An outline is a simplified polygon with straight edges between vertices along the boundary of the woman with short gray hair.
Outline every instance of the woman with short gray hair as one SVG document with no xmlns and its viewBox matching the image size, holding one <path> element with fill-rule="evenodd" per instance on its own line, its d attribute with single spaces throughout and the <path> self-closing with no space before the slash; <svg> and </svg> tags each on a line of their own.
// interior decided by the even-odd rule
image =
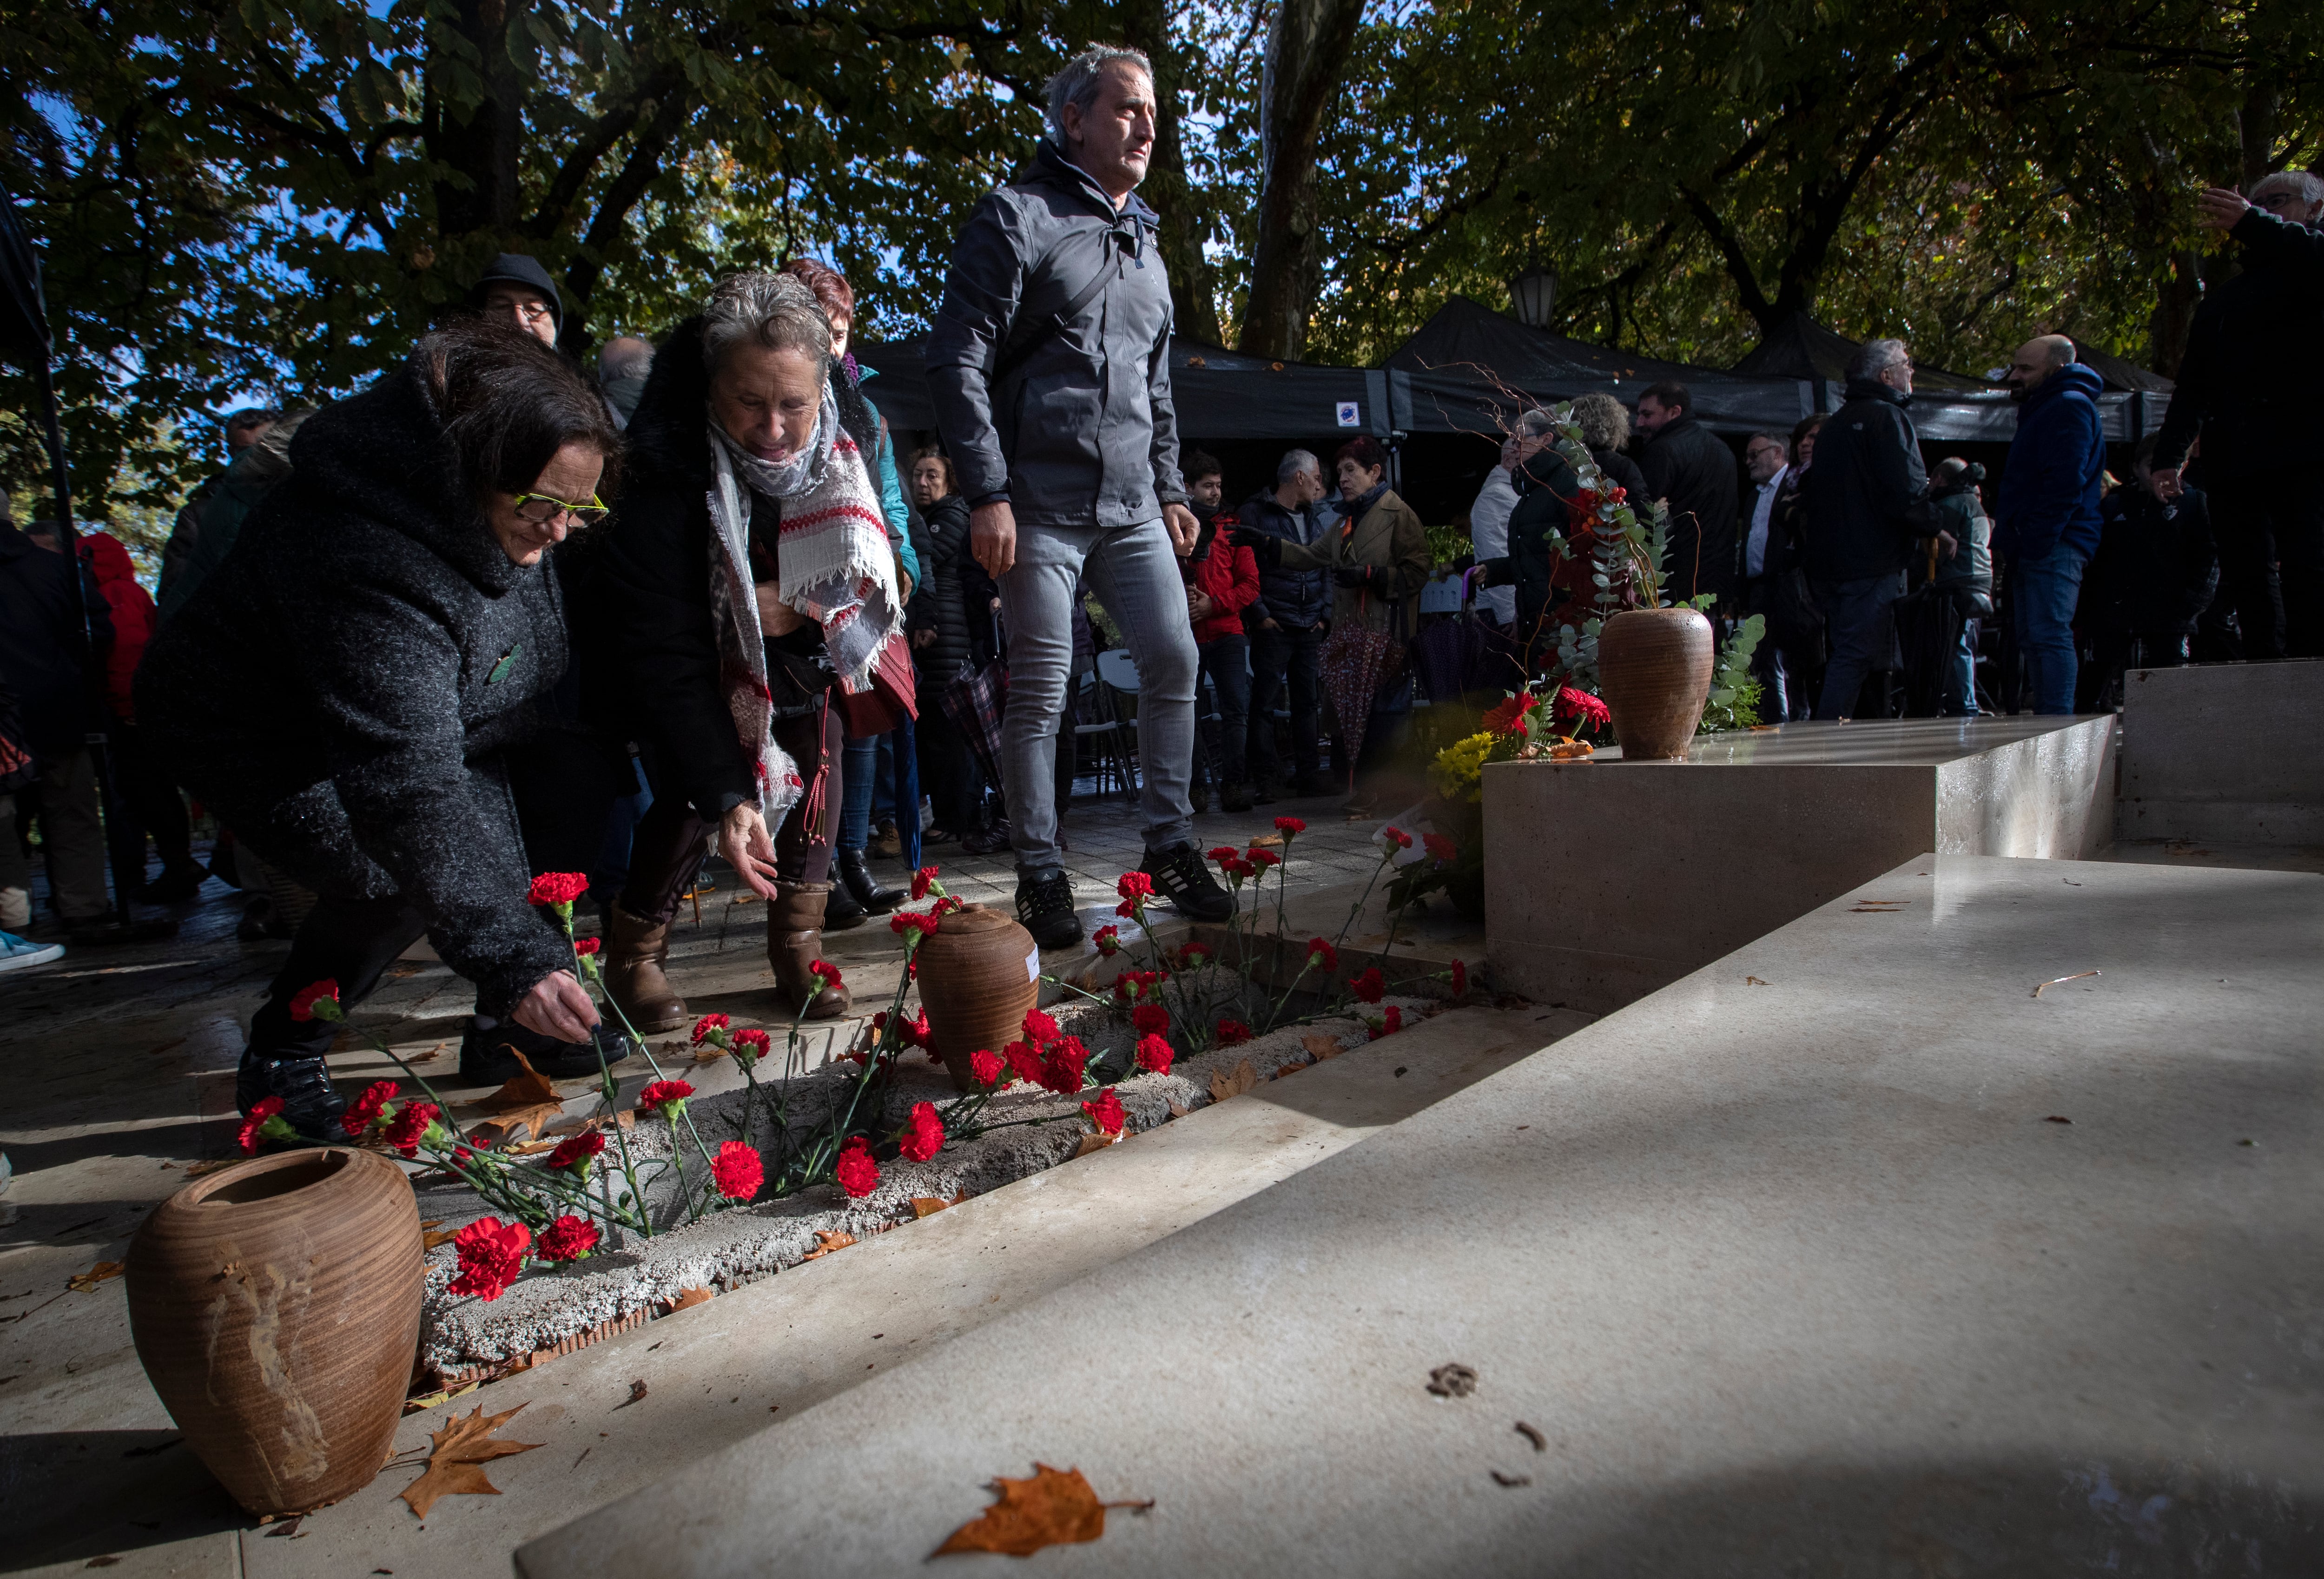
<svg viewBox="0 0 2324 1579">
<path fill-rule="evenodd" d="M 883 651 L 902 631 L 901 602 L 880 499 L 857 436 L 867 424 L 853 386 L 830 377 L 831 323 L 811 290 L 790 276 L 746 272 L 719 281 L 704 312 L 682 324 L 663 345 L 627 433 L 634 486 L 615 519 L 603 580 L 615 671 L 598 682 L 622 702 L 656 796 L 637 831 L 628 885 L 608 913 L 604 979 L 615 1000 L 641 1031 L 677 1029 L 689 1013 L 664 974 L 669 923 L 706 856 L 713 831 L 742 882 L 769 901 L 769 956 L 779 987 L 807 1018 L 834 1018 L 848 1009 L 847 993 L 818 972 L 835 822 L 841 799 L 842 697 L 870 691 Z"/>
</svg>

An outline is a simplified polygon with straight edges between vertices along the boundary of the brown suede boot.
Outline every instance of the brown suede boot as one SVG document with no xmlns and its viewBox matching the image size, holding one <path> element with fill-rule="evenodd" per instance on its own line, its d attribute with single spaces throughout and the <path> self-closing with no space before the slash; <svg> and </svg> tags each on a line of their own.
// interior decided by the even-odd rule
<svg viewBox="0 0 2324 1579">
<path fill-rule="evenodd" d="M 832 1019 L 847 1013 L 852 1000 L 845 987 L 829 984 L 812 972 L 812 965 L 819 959 L 821 929 L 831 885 L 778 882 L 778 898 L 769 910 L 768 952 L 779 988 L 795 1006 L 804 1004 L 805 1020 Z"/>
<path fill-rule="evenodd" d="M 663 969 L 669 955 L 669 921 L 650 925 L 615 902 L 607 909 L 607 924 L 612 936 L 607 939 L 601 970 L 607 993 L 640 1034 L 652 1034 L 678 1029 L 687 1024 L 690 1011 L 669 982 Z"/>
</svg>

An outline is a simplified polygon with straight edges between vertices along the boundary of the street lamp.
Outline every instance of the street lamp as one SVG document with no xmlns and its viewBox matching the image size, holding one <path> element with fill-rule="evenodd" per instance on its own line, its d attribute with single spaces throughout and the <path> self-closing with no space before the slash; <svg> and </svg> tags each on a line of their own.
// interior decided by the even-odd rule
<svg viewBox="0 0 2324 1579">
<path fill-rule="evenodd" d="M 1509 281 L 1508 289 L 1515 317 L 1528 328 L 1542 328 L 1547 326 L 1554 309 L 1557 292 L 1558 278 L 1554 268 L 1534 264 Z"/>
</svg>

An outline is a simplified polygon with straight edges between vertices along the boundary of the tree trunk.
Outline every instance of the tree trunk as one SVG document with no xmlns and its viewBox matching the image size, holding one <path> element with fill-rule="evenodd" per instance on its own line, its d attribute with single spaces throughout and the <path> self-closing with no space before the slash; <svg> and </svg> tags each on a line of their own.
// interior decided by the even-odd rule
<svg viewBox="0 0 2324 1579">
<path fill-rule="evenodd" d="M 448 103 L 442 78 L 433 84 L 442 113 L 429 148 L 430 158 L 449 172 L 437 186 L 438 228 L 441 238 L 452 242 L 473 236 L 479 264 L 494 250 L 521 250 L 526 242 L 517 232 L 520 191 L 519 153 L 523 130 L 525 82 L 509 51 L 510 34 L 530 7 L 530 0 L 460 0 L 456 26 L 479 57 L 482 96 L 471 106 Z"/>
<path fill-rule="evenodd" d="M 1139 194 L 1159 214 L 1158 246 L 1168 278 L 1177 332 L 1205 343 L 1219 344 L 1222 337 L 1215 300 L 1215 272 L 1204 254 L 1206 218 L 1186 176 L 1183 154 L 1183 120 L 1180 105 L 1184 62 L 1170 36 L 1168 10 L 1163 0 L 1127 0 L 1120 12 L 1124 43 L 1145 52 L 1154 63 L 1157 101 L 1156 141 L 1148 176 Z"/>
<path fill-rule="evenodd" d="M 2150 319 L 2151 360 L 2153 371 L 2165 377 L 2175 378 L 2187 347 L 2191 320 L 2201 294 L 2200 257 L 2193 250 L 2180 250 L 2170 254 L 2170 276 L 2158 292 L 2156 304 Z"/>
<path fill-rule="evenodd" d="M 1317 151 L 1322 125 L 1353 45 L 1362 10 L 1361 0 L 1282 0 L 1269 34 L 1261 89 L 1262 184 L 1248 300 L 1239 336 L 1241 351 L 1290 360 L 1304 351 L 1308 318 L 1322 279 L 1316 201 Z"/>
</svg>

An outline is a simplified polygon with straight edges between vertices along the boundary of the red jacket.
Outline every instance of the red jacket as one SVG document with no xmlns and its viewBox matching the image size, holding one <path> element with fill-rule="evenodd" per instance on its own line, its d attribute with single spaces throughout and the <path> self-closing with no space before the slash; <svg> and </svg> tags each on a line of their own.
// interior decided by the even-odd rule
<svg viewBox="0 0 2324 1579">
<path fill-rule="evenodd" d="M 115 635 L 106 660 L 106 689 L 113 711 L 124 721 L 134 721 L 131 683 L 155 624 L 156 608 L 153 599 L 135 578 L 135 568 L 124 546 L 106 532 L 91 532 L 79 536 L 78 546 L 108 604 Z"/>
<path fill-rule="evenodd" d="M 1194 633 L 1198 644 L 1244 633 L 1241 612 L 1259 596 L 1260 590 L 1255 557 L 1250 549 L 1233 546 L 1228 534 L 1240 523 L 1236 516 L 1230 514 L 1214 518 L 1213 540 L 1208 552 L 1192 563 L 1188 584 L 1208 595 L 1214 607 L 1210 617 L 1194 623 Z"/>
</svg>

